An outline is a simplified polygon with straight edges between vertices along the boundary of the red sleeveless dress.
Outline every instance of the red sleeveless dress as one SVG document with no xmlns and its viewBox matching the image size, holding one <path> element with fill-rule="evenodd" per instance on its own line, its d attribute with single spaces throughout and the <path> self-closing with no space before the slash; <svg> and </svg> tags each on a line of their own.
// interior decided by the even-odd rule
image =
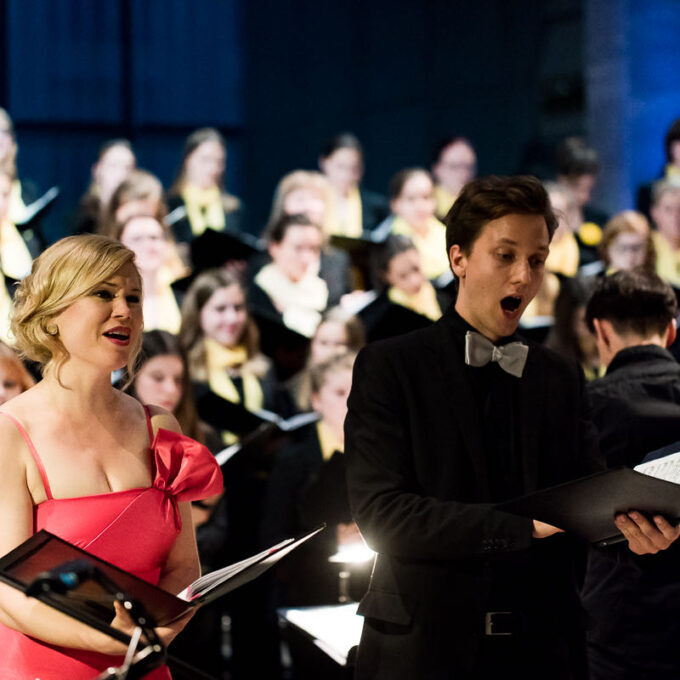
<svg viewBox="0 0 680 680">
<path fill-rule="evenodd" d="M 222 473 L 213 456 L 206 447 L 188 437 L 160 428 L 154 438 L 149 413 L 145 406 L 154 466 L 152 486 L 76 498 L 54 499 L 39 455 L 21 424 L 9 414 L 1 413 L 15 422 L 36 462 L 45 488 L 47 499 L 34 508 L 34 531 L 44 529 L 105 560 L 152 583 L 157 584 L 166 557 L 181 529 L 178 501 L 200 500 L 219 493 L 222 488 Z M 9 680 L 91 680 L 108 667 L 122 665 L 123 657 L 49 645 L 0 624 L 0 679 Z M 172 677 L 165 665 L 144 677 L 148 680 L 168 680 Z"/>
</svg>

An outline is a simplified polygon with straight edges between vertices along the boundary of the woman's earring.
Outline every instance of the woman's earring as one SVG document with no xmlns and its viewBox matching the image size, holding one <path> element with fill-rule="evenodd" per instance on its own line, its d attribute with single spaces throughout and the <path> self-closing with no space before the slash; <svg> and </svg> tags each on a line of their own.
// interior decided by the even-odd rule
<svg viewBox="0 0 680 680">
<path fill-rule="evenodd" d="M 58 336 L 59 332 L 58 328 L 56 324 L 45 324 L 44 329 L 47 334 L 54 337 Z"/>
</svg>

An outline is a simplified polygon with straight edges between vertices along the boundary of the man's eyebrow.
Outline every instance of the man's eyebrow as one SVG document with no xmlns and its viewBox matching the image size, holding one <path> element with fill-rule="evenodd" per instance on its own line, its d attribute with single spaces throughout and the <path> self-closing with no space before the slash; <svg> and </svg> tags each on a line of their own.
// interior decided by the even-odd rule
<svg viewBox="0 0 680 680">
<path fill-rule="evenodd" d="M 508 245 L 517 246 L 518 244 L 517 242 L 511 239 L 505 237 L 500 239 L 499 239 L 498 243 L 502 245 Z M 542 245 L 536 249 L 545 252 L 549 252 L 549 245 Z"/>
</svg>

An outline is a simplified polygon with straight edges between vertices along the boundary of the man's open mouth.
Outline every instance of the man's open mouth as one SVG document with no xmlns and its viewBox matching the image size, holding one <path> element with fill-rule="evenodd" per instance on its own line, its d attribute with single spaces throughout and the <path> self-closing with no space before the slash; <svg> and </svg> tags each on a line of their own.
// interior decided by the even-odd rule
<svg viewBox="0 0 680 680">
<path fill-rule="evenodd" d="M 518 309 L 521 304 L 522 299 L 518 296 L 505 296 L 501 301 L 501 305 L 504 311 L 510 312 L 514 312 Z"/>
</svg>

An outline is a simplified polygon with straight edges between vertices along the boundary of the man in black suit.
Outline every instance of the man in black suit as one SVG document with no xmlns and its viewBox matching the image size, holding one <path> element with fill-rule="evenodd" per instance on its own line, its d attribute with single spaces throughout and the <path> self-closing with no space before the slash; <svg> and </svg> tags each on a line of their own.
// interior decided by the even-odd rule
<svg viewBox="0 0 680 680">
<path fill-rule="evenodd" d="M 600 281 L 587 306 L 586 321 L 596 337 L 602 363 L 607 366 L 606 376 L 588 385 L 593 420 L 599 431 L 600 446 L 609 466 L 636 466 L 650 452 L 677 441 L 680 436 L 680 366 L 667 349 L 676 336 L 677 301 L 672 288 L 653 273 L 635 270 L 618 272 Z M 661 555 L 638 557 L 619 544 L 608 549 L 591 548 L 582 602 L 588 615 L 587 633 L 590 674 L 591 680 L 623 680 L 645 678 L 676 680 L 680 677 L 680 618 L 680 545 L 675 544 Z"/>
<path fill-rule="evenodd" d="M 600 466 L 596 438 L 583 398 L 583 378 L 580 369 L 538 346 L 521 344 L 515 334 L 520 316 L 539 288 L 555 220 L 542 184 L 532 177 L 487 178 L 469 182 L 447 216 L 447 249 L 459 286 L 455 307 L 431 328 L 367 346 L 356 363 L 345 428 L 348 484 L 353 514 L 369 545 L 378 552 L 369 589 L 358 610 L 366 619 L 356 665 L 357 677 L 397 680 L 404 678 L 582 678 L 585 666 L 578 603 L 572 578 L 574 565 L 572 540 L 546 524 L 495 510 L 496 503 L 594 471 Z M 645 519 L 620 514 L 616 521 L 634 551 L 651 552 L 666 547 L 678 534 L 667 522 L 657 527 Z"/>
</svg>

